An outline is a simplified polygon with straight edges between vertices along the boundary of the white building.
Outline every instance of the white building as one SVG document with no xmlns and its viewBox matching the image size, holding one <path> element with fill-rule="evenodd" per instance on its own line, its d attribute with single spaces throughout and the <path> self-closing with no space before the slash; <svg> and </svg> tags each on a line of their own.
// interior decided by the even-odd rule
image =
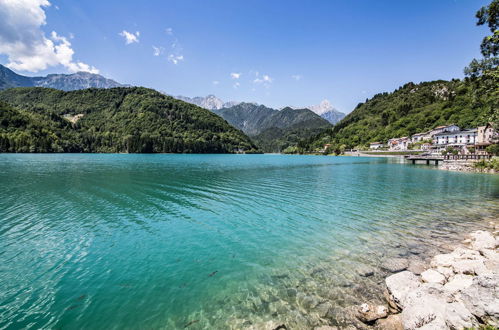
<svg viewBox="0 0 499 330">
<path fill-rule="evenodd" d="M 403 151 L 408 149 L 408 145 L 410 144 L 411 140 L 407 137 L 403 137 L 399 138 L 395 138 L 388 140 L 388 144 L 389 150 L 394 151 Z"/>
<path fill-rule="evenodd" d="M 427 135 L 428 135 L 428 132 L 424 132 L 426 133 L 418 133 L 411 136 L 411 142 L 414 143 L 420 142 L 425 140 Z"/>
<path fill-rule="evenodd" d="M 447 125 L 439 126 L 430 131 L 429 134 L 432 137 L 437 134 L 443 133 L 446 132 L 453 132 L 460 131 L 460 129 L 457 125 L 451 124 L 452 125 Z"/>
<path fill-rule="evenodd" d="M 375 150 L 382 148 L 384 145 L 380 142 L 373 142 L 371 143 L 370 144 L 370 149 Z"/>
<path fill-rule="evenodd" d="M 434 142 L 438 147 L 455 146 L 459 146 L 474 145 L 477 140 L 477 129 L 468 129 L 470 130 L 456 131 L 450 131 L 439 133 L 434 136 Z"/>
</svg>

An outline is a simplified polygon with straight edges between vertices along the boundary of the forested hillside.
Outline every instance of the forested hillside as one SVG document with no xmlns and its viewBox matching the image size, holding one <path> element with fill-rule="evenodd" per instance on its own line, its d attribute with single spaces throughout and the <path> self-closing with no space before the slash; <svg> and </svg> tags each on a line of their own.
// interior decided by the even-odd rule
<svg viewBox="0 0 499 330">
<path fill-rule="evenodd" d="M 300 142 L 300 147 L 307 150 L 313 150 L 321 147 L 327 143 L 332 144 L 333 148 L 353 148 L 359 146 L 367 146 L 369 142 L 380 141 L 385 142 L 389 139 L 395 137 L 409 136 L 416 133 L 430 130 L 436 126 L 454 123 L 463 128 L 481 125 L 487 122 L 489 115 L 489 107 L 484 99 L 476 97 L 474 85 L 470 81 L 454 80 L 450 81 L 442 81 L 426 82 L 418 84 L 409 83 L 390 93 L 380 93 L 365 102 L 358 105 L 354 110 L 335 126 L 308 140 Z"/>
<path fill-rule="evenodd" d="M 227 153 L 245 151 L 254 151 L 255 147 L 248 137 L 219 117 L 207 110 L 162 94 L 150 89 L 138 88 L 89 89 L 67 92 L 51 89 L 33 87 L 8 89 L 0 93 L 0 152 L 161 152 L 184 153 Z"/>
</svg>

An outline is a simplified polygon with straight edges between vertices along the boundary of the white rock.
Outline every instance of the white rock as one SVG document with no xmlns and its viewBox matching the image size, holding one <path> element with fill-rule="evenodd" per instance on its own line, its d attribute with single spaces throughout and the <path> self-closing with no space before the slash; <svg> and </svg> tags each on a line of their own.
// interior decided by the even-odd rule
<svg viewBox="0 0 499 330">
<path fill-rule="evenodd" d="M 472 242 L 471 243 L 471 248 L 475 250 L 489 249 L 493 249 L 497 247 L 497 242 L 493 235 L 489 232 L 485 231 L 477 231 L 470 234 Z"/>
<path fill-rule="evenodd" d="M 485 322 L 490 323 L 495 326 L 499 326 L 499 277 L 498 273 L 493 275 L 484 275 L 475 277 L 471 286 L 463 290 L 461 294 L 463 303 L 471 313 Z"/>
<path fill-rule="evenodd" d="M 390 300 L 394 302 L 396 306 L 400 308 L 404 308 L 404 302 L 407 294 L 419 287 L 421 283 L 416 275 L 408 271 L 403 271 L 396 274 L 390 276 L 385 279 L 389 295 Z"/>
<path fill-rule="evenodd" d="M 468 275 L 458 274 L 451 278 L 444 286 L 444 290 L 451 293 L 458 292 L 463 290 L 467 288 L 472 284 L 473 280 L 473 276 Z"/>
<path fill-rule="evenodd" d="M 433 287 L 428 287 L 422 286 L 407 295 L 405 301 L 406 305 L 401 314 L 402 321 L 405 329 L 462 329 L 466 327 L 472 327 L 477 323 L 474 317 L 468 309 L 460 302 L 453 302 L 449 303 L 445 295 L 440 294 L 439 290 L 433 290 Z"/>
<path fill-rule="evenodd" d="M 423 281 L 429 283 L 433 283 L 444 284 L 446 280 L 445 276 L 438 272 L 432 269 L 429 269 L 420 274 Z"/>
<path fill-rule="evenodd" d="M 442 316 L 443 307 L 446 302 L 431 295 L 426 294 L 423 290 L 419 290 L 410 293 L 408 298 L 410 302 L 409 304 L 405 306 L 401 314 L 401 317 L 404 329 L 419 329 L 426 325 L 426 329 L 446 329 L 445 322 Z"/>
<path fill-rule="evenodd" d="M 450 267 L 455 260 L 455 256 L 451 254 L 441 254 L 433 257 L 430 264 L 432 268 L 443 267 Z"/>
<path fill-rule="evenodd" d="M 457 274 L 480 275 L 485 274 L 490 272 L 487 269 L 483 260 L 456 260 L 452 265 L 453 270 Z"/>
<path fill-rule="evenodd" d="M 473 315 L 465 306 L 462 302 L 452 302 L 454 303 L 449 303 L 445 305 L 445 312 L 443 316 L 447 325 L 452 329 L 458 329 L 471 328 L 479 325 L 476 319 Z"/>
<path fill-rule="evenodd" d="M 496 250 L 490 249 L 483 249 L 479 251 L 483 257 L 489 260 L 499 261 L 499 254 Z"/>
<path fill-rule="evenodd" d="M 455 259 L 465 259 L 476 260 L 481 258 L 480 252 L 475 250 L 463 248 L 464 247 L 459 247 L 450 253 L 454 258 Z"/>
<path fill-rule="evenodd" d="M 446 277 L 446 279 L 447 279 L 454 275 L 454 272 L 452 268 L 450 267 L 440 267 L 442 266 L 438 267 L 435 270 Z"/>
</svg>

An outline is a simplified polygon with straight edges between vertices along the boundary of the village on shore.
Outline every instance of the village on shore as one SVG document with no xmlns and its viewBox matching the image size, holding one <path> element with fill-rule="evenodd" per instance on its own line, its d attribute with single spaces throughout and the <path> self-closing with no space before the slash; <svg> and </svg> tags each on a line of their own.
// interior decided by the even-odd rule
<svg viewBox="0 0 499 330">
<path fill-rule="evenodd" d="M 427 132 L 418 133 L 408 137 L 390 138 L 386 144 L 379 142 L 371 142 L 369 148 L 373 150 L 404 151 L 415 150 L 423 151 L 440 154 L 444 151 L 453 150 L 459 154 L 480 154 L 487 155 L 490 153 L 485 149 L 494 143 L 497 133 L 492 124 L 488 123 L 487 125 L 469 129 L 462 129 L 455 124 L 439 126 Z"/>
</svg>

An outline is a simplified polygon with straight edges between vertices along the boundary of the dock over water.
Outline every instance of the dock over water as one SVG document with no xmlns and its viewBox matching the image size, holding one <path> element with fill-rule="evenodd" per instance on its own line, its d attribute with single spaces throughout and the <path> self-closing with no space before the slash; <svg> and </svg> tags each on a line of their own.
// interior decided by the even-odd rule
<svg viewBox="0 0 499 330">
<path fill-rule="evenodd" d="M 459 160 L 463 161 L 470 160 L 487 160 L 491 158 L 491 155 L 471 154 L 466 155 L 441 155 L 443 156 L 435 155 L 411 155 L 406 157 L 405 159 L 412 162 L 412 164 L 424 164 L 428 165 L 433 164 L 438 166 L 439 162 L 451 160 Z"/>
</svg>

